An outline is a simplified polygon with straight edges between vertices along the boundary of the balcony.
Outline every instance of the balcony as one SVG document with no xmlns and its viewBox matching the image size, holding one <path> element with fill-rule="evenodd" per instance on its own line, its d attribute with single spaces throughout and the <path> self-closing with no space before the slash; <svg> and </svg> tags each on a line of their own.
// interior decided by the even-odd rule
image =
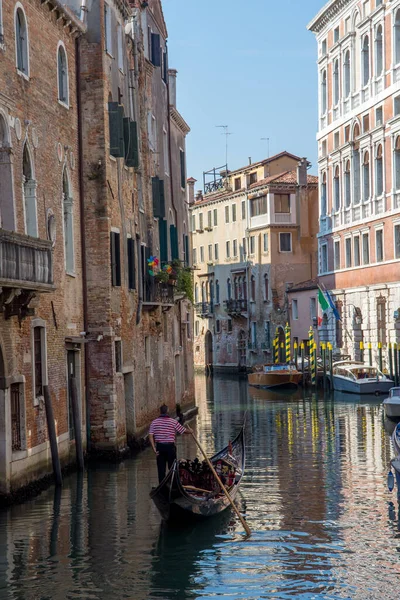
<svg viewBox="0 0 400 600">
<path fill-rule="evenodd" d="M 144 288 L 143 309 L 149 311 L 154 310 L 160 307 L 167 310 L 174 305 L 174 286 L 170 284 L 158 282 L 152 278 L 147 278 L 144 283 Z"/>
<path fill-rule="evenodd" d="M 252 352 L 256 352 L 257 350 L 257 344 L 254 342 L 249 342 L 248 345 L 248 350 Z"/>
<path fill-rule="evenodd" d="M 245 299 L 229 299 L 224 302 L 226 311 L 230 316 L 235 317 L 239 317 L 246 313 L 248 309 L 248 301 Z"/>
<path fill-rule="evenodd" d="M 203 318 L 214 315 L 214 306 L 213 302 L 201 302 L 195 304 L 195 310 L 197 315 L 203 317 Z"/>
<path fill-rule="evenodd" d="M 29 303 L 37 293 L 54 291 L 53 274 L 52 242 L 0 229 L 0 304 L 3 308 L 6 320 L 12 316 L 18 316 L 20 320 L 25 317 L 33 314 L 33 310 L 28 308 Z"/>
</svg>

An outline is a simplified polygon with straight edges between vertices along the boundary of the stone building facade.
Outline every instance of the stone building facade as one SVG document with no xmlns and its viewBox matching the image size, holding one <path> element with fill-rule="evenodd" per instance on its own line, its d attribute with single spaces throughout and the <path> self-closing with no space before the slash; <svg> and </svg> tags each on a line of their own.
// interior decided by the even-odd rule
<svg viewBox="0 0 400 600">
<path fill-rule="evenodd" d="M 320 333 L 321 339 L 329 339 L 337 350 L 357 356 L 360 341 L 371 342 L 376 356 L 378 341 L 386 349 L 389 343 L 400 341 L 400 201 L 400 1 L 331 0 L 321 10 L 308 27 L 316 36 L 318 48 L 319 92 L 319 124 L 318 137 L 320 187 L 319 192 L 320 225 L 319 230 L 319 280 L 332 291 L 342 320 L 337 322 L 331 313 L 325 318 Z"/>
<path fill-rule="evenodd" d="M 70 408 L 70 377 L 75 375 L 80 404 L 84 395 L 84 330 L 80 214 L 77 90 L 75 77 L 76 39 L 85 29 L 77 17 L 56 0 L 44 3 L 37 0 L 27 0 L 20 2 L 2 2 L 0 13 L 0 279 L 0 493 L 6 493 L 51 470 L 51 462 L 44 403 L 44 386 L 48 385 L 53 407 L 60 458 L 64 464 L 74 457 L 74 436 Z M 85 429 L 85 410 L 81 429 Z"/>
<path fill-rule="evenodd" d="M 224 173 L 213 184 L 217 189 L 202 196 L 191 194 L 191 216 L 195 295 L 195 366 L 212 365 L 214 369 L 245 369 L 250 366 L 272 360 L 272 343 L 277 327 L 282 340 L 285 324 L 289 319 L 287 291 L 291 285 L 316 275 L 316 238 L 318 223 L 316 207 L 318 202 L 317 178 L 307 174 L 308 162 L 285 151 L 275 156 L 232 172 Z M 194 180 L 189 180 L 193 190 Z"/>
</svg>

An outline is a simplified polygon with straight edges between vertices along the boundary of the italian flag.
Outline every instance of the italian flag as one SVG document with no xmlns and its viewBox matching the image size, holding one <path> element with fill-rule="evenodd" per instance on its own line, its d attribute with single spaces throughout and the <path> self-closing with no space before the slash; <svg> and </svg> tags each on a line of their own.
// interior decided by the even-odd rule
<svg viewBox="0 0 400 600">
<path fill-rule="evenodd" d="M 329 304 L 323 292 L 319 287 L 318 296 L 318 327 L 322 326 L 323 315 L 325 311 L 329 308 Z"/>
</svg>

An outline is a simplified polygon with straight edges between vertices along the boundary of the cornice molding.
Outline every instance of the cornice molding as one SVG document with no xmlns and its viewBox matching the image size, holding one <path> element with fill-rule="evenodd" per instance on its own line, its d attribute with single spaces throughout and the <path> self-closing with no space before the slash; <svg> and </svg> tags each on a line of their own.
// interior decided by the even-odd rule
<svg viewBox="0 0 400 600">
<path fill-rule="evenodd" d="M 330 0 L 320 11 L 314 19 L 308 24 L 307 29 L 315 33 L 321 32 L 327 24 L 354 0 Z"/>
<path fill-rule="evenodd" d="M 189 126 L 174 106 L 170 106 L 170 115 L 171 119 L 181 131 L 184 135 L 186 135 L 190 132 L 190 128 Z"/>
</svg>

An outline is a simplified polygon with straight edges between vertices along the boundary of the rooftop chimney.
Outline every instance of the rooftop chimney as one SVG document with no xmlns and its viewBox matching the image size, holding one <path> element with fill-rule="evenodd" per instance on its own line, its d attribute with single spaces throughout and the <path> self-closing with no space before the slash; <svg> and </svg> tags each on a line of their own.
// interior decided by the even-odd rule
<svg viewBox="0 0 400 600">
<path fill-rule="evenodd" d="M 176 84 L 177 70 L 173 69 L 169 69 L 168 71 L 169 91 L 169 99 L 170 105 L 175 107 L 176 109 Z"/>
<path fill-rule="evenodd" d="M 304 156 L 298 164 L 297 169 L 297 184 L 300 186 L 307 186 L 307 174 L 308 162 L 307 160 Z"/>
<path fill-rule="evenodd" d="M 203 195 L 202 190 L 198 190 L 196 194 L 195 201 L 198 202 L 202 201 L 203 197 Z"/>
<path fill-rule="evenodd" d="M 188 188 L 188 202 L 190 206 L 194 204 L 194 186 L 197 180 L 195 178 L 191 177 L 187 179 Z"/>
<path fill-rule="evenodd" d="M 249 163 L 250 166 L 252 164 L 252 160 L 251 157 L 248 157 Z"/>
</svg>

